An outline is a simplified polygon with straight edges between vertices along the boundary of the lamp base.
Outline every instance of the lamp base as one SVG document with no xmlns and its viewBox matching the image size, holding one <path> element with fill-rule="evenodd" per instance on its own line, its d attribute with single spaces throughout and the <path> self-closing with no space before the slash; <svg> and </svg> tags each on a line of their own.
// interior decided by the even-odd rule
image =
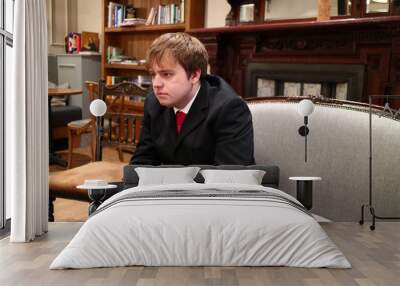
<svg viewBox="0 0 400 286">
<path fill-rule="evenodd" d="M 305 125 L 301 126 L 298 130 L 298 133 L 302 136 L 307 136 L 309 133 L 309 128 L 306 126 Z"/>
<path fill-rule="evenodd" d="M 360 226 L 364 224 L 364 212 L 365 208 L 369 208 L 371 216 L 372 216 L 372 223 L 370 226 L 370 230 L 375 230 L 375 225 L 376 219 L 393 220 L 399 220 L 400 218 L 400 217 L 385 217 L 376 215 L 376 214 L 375 210 L 373 206 L 369 204 L 363 204 L 361 207 L 361 219 L 359 222 Z"/>
</svg>

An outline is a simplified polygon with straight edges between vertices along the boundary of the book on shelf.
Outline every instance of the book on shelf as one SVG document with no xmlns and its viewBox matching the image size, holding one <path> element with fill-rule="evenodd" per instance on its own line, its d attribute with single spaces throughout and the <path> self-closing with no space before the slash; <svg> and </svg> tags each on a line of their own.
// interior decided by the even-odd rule
<svg viewBox="0 0 400 286">
<path fill-rule="evenodd" d="M 122 55 L 122 49 L 118 47 L 112 46 L 108 46 L 107 49 L 107 62 L 109 62 L 111 58 L 116 58 Z"/>
<path fill-rule="evenodd" d="M 137 66 L 139 65 L 139 61 L 137 60 L 122 60 L 120 63 L 120 64 L 133 65 Z"/>
<path fill-rule="evenodd" d="M 119 27 L 124 21 L 125 11 L 125 6 L 121 4 L 117 4 L 116 7 L 117 10 L 116 11 L 115 27 Z"/>
<path fill-rule="evenodd" d="M 108 9 L 108 23 L 107 27 L 109 27 L 109 28 L 113 27 L 113 20 L 115 8 L 115 3 L 113 2 L 109 2 Z"/>
<path fill-rule="evenodd" d="M 157 24 L 156 23 L 158 14 L 158 10 L 155 8 L 154 7 L 154 11 L 151 22 L 150 24 L 153 25 Z"/>
<path fill-rule="evenodd" d="M 134 57 L 127 56 L 123 55 L 111 55 L 108 60 L 108 63 L 111 64 L 118 64 L 135 65 L 137 66 L 141 65 L 145 65 L 146 61 L 147 60 L 141 59 L 139 60 Z"/>
<path fill-rule="evenodd" d="M 113 27 L 117 27 L 122 23 L 123 23 L 125 18 L 126 12 L 126 6 L 122 4 L 114 2 L 109 2 L 108 9 L 108 25 L 106 25 L 110 28 Z"/>
<path fill-rule="evenodd" d="M 130 19 L 125 19 L 121 24 L 120 22 L 119 27 L 129 26 L 144 25 L 146 23 L 146 19 L 138 18 L 128 18 Z"/>
<path fill-rule="evenodd" d="M 115 63 L 131 63 L 136 62 L 134 63 L 138 64 L 138 62 L 136 59 L 126 56 L 113 56 L 109 59 L 108 63 L 112 64 Z"/>
<path fill-rule="evenodd" d="M 147 25 L 149 25 L 153 23 L 155 17 L 156 11 L 154 7 L 151 7 L 151 8 L 145 23 Z"/>
<path fill-rule="evenodd" d="M 180 9 L 180 22 L 183 23 L 185 22 L 185 0 L 181 0 Z"/>
</svg>

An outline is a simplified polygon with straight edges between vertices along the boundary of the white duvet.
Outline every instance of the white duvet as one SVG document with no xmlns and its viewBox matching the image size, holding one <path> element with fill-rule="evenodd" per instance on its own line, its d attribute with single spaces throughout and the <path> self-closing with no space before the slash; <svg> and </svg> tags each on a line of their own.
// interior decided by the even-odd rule
<svg viewBox="0 0 400 286">
<path fill-rule="evenodd" d="M 249 197 L 194 197 L 150 198 L 116 201 L 131 194 L 136 195 L 140 192 L 152 191 L 185 190 L 205 192 L 209 189 L 220 191 L 261 190 L 273 195 L 281 196 L 298 203 L 294 198 L 276 189 L 253 185 L 211 184 L 181 184 L 175 185 L 137 187 L 125 190 L 110 198 L 101 205 L 97 214 L 89 218 L 72 240 L 50 265 L 50 269 L 106 267 L 135 265 L 156 266 L 269 266 L 319 267 L 350 268 L 350 264 L 341 252 L 330 239 L 313 217 L 297 208 L 278 200 Z"/>
</svg>

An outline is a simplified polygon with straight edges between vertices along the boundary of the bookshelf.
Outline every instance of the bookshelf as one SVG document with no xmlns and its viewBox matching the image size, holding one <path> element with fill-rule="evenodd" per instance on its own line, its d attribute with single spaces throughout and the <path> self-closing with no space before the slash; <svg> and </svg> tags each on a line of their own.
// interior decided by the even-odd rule
<svg viewBox="0 0 400 286">
<path fill-rule="evenodd" d="M 131 64 L 114 62 L 115 58 L 111 56 L 116 48 L 119 53 L 128 58 L 140 60 L 144 59 L 148 48 L 154 39 L 164 33 L 173 32 L 182 32 L 191 29 L 204 27 L 205 0 L 116 0 L 112 1 L 106 0 L 102 0 L 102 26 L 103 38 L 101 42 L 102 51 L 101 74 L 102 79 L 107 80 L 112 76 L 117 77 L 135 77 L 139 75 L 148 75 L 144 64 L 140 63 Z M 132 9 L 135 10 L 135 17 L 147 20 L 152 9 L 159 11 L 161 4 L 163 9 L 168 9 L 169 20 L 174 24 L 157 24 L 126 26 L 118 26 L 114 18 L 120 19 L 124 10 Z M 115 4 L 121 7 L 122 12 L 115 12 Z M 151 22 L 157 22 L 157 17 Z M 118 18 L 115 13 L 120 13 Z M 183 10 L 178 10 L 183 6 Z M 112 57 L 113 62 L 109 62 Z M 110 11 L 110 2 L 112 2 Z M 179 20 L 183 17 L 183 21 Z"/>
</svg>

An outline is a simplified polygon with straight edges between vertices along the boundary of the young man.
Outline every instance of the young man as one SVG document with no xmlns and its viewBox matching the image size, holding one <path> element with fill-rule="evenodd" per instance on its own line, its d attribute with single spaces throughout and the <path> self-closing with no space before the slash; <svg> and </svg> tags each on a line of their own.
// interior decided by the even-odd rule
<svg viewBox="0 0 400 286">
<path fill-rule="evenodd" d="M 254 154 L 253 130 L 251 114 L 246 104 L 222 78 L 206 74 L 208 62 L 208 55 L 204 46 L 199 40 L 184 33 L 168 33 L 161 36 L 154 41 L 147 52 L 147 64 L 152 80 L 153 91 L 147 96 L 144 107 L 144 120 L 139 143 L 130 163 L 137 164 L 157 165 L 164 164 L 209 164 L 213 165 L 228 164 L 241 164 L 245 165 L 254 164 Z"/>
</svg>

